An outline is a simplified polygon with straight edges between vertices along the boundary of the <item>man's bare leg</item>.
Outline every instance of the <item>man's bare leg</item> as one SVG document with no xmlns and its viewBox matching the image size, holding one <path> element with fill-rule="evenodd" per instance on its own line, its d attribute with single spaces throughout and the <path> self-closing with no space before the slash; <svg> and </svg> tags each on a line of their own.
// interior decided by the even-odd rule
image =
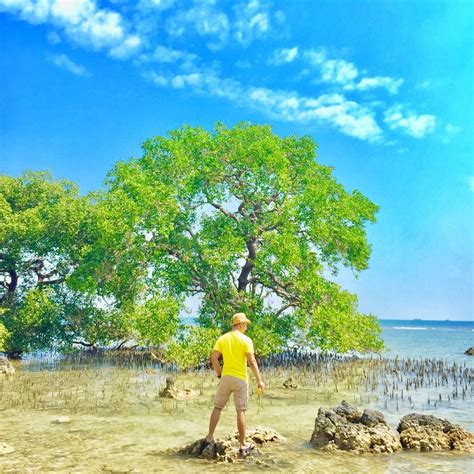
<svg viewBox="0 0 474 474">
<path fill-rule="evenodd" d="M 208 434 L 206 437 L 206 441 L 211 442 L 212 442 L 215 430 L 219 421 L 221 413 L 221 409 L 217 408 L 214 408 L 211 414 L 209 425 L 209 429 Z"/>
<path fill-rule="evenodd" d="M 246 448 L 245 440 L 246 434 L 246 419 L 245 410 L 241 410 L 237 411 L 237 425 L 239 434 L 239 438 L 240 448 L 242 449 Z"/>
</svg>

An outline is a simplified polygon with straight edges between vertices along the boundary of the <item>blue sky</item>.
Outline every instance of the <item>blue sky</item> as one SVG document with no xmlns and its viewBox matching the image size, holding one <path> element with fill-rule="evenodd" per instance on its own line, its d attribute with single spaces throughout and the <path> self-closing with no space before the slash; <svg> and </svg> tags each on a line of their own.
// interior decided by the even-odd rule
<svg viewBox="0 0 474 474">
<path fill-rule="evenodd" d="M 277 134 L 310 134 L 319 145 L 319 161 L 334 167 L 337 179 L 349 189 L 358 189 L 381 206 L 377 224 L 367 228 L 373 251 L 370 268 L 355 279 L 351 273 L 342 271 L 337 281 L 359 295 L 360 309 L 383 318 L 473 319 L 474 261 L 473 76 L 472 1 L 262 1 L 207 1 L 142 0 L 136 1 L 58 0 L 44 1 L 0 0 L 0 172 L 19 176 L 25 169 L 51 170 L 55 176 L 76 181 L 84 192 L 101 187 L 105 175 L 116 161 L 140 155 L 140 145 L 147 137 L 162 134 L 185 123 L 209 128 L 218 120 L 230 126 L 244 120 L 271 124 Z"/>
</svg>

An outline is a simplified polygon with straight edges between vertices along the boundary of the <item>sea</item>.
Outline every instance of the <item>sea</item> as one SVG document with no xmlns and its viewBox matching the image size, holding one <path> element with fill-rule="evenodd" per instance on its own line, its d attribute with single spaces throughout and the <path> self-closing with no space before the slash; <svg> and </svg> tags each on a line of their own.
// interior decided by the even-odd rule
<svg viewBox="0 0 474 474">
<path fill-rule="evenodd" d="M 380 319 L 380 323 L 383 331 L 382 335 L 387 349 L 383 354 L 385 357 L 392 358 L 396 357 L 403 358 L 435 358 L 465 364 L 470 367 L 474 367 L 474 356 L 465 356 L 465 351 L 474 345 L 474 321 L 430 320 L 414 319 L 410 320 Z"/>
</svg>

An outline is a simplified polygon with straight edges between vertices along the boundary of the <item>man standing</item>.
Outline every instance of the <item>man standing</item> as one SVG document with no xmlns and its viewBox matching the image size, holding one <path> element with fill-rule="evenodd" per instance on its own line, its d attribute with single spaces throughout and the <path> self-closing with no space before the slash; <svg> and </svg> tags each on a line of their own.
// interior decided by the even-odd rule
<svg viewBox="0 0 474 474">
<path fill-rule="evenodd" d="M 215 406 L 210 418 L 208 435 L 206 437 L 206 443 L 212 443 L 214 432 L 219 421 L 221 413 L 232 392 L 237 415 L 237 425 L 239 434 L 240 454 L 247 454 L 254 446 L 245 444 L 246 428 L 246 420 L 245 413 L 248 403 L 247 361 L 256 379 L 258 389 L 262 394 L 265 389 L 265 385 L 262 381 L 258 365 L 254 356 L 253 342 L 245 333 L 250 322 L 244 313 L 235 313 L 232 318 L 232 330 L 218 338 L 211 356 L 211 362 L 214 370 L 220 381 L 215 397 Z M 221 371 L 219 359 L 222 354 L 224 363 Z"/>
</svg>

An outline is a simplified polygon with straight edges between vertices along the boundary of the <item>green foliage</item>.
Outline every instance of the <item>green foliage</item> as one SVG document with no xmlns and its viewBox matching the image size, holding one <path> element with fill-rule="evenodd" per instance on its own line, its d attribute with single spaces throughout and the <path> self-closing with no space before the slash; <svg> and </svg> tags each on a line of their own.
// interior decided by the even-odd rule
<svg viewBox="0 0 474 474">
<path fill-rule="evenodd" d="M 310 137 L 277 137 L 269 127 L 243 123 L 229 129 L 219 123 L 212 132 L 187 126 L 173 131 L 166 137 L 156 137 L 143 143 L 143 157 L 118 164 L 109 175 L 105 207 L 116 216 L 120 230 L 116 235 L 117 247 L 109 246 L 119 261 L 129 262 L 130 270 L 117 277 L 127 289 L 131 282 L 145 294 L 164 294 L 179 300 L 192 296 L 202 299 L 197 320 L 203 328 L 229 330 L 229 319 L 233 312 L 245 310 L 253 320 L 251 330 L 259 355 L 280 350 L 289 342 L 319 344 L 323 347 L 346 351 L 350 349 L 380 349 L 379 327 L 373 318 L 357 314 L 355 296 L 349 295 L 328 279 L 327 274 L 336 275 L 341 265 L 351 268 L 355 274 L 367 268 L 370 252 L 364 225 L 374 221 L 378 207 L 356 190 L 349 193 L 334 179 L 331 169 L 315 161 L 316 145 Z M 138 261 L 147 263 L 145 276 L 144 265 L 132 266 Z"/>
<path fill-rule="evenodd" d="M 25 296 L 23 304 L 6 319 L 7 326 L 10 336 L 7 341 L 7 347 L 10 353 L 20 353 L 24 351 L 33 351 L 54 346 L 55 343 L 61 339 L 61 327 L 59 319 L 60 307 L 51 299 L 51 291 L 35 289 L 29 291 Z"/>
<path fill-rule="evenodd" d="M 79 196 L 77 187 L 69 181 L 54 181 L 49 173 L 27 172 L 18 178 L 0 175 L 0 219 L 2 230 L 0 237 L 0 306 L 3 310 L 0 316 L 0 322 L 9 332 L 5 350 L 14 353 L 51 347 L 63 339 L 64 333 L 64 314 L 58 302 L 68 294 L 67 280 L 77 267 L 84 253 L 92 242 L 86 228 L 93 217 L 93 208 L 89 198 Z"/>
<path fill-rule="evenodd" d="M 134 314 L 132 316 L 136 333 L 136 339 L 140 344 L 157 346 L 167 342 L 176 334 L 179 324 L 179 311 L 180 307 L 178 303 L 174 298 L 168 297 L 159 297 L 155 296 L 144 304 L 136 307 Z"/>
<path fill-rule="evenodd" d="M 3 323 L 0 322 L 0 352 L 2 352 L 6 350 L 7 345 L 7 341 L 9 337 L 10 333 L 9 332 L 6 328 Z"/>
<path fill-rule="evenodd" d="M 356 190 L 349 192 L 334 179 L 331 168 L 316 162 L 316 145 L 310 137 L 278 137 L 269 127 L 243 123 L 229 129 L 219 123 L 211 132 L 186 126 L 143 143 L 143 157 L 117 163 L 107 177 L 105 190 L 82 197 L 73 183 L 53 179 L 50 174 L 28 172 L 17 178 L 0 175 L 0 344 L 11 353 L 54 347 L 70 350 L 74 343 L 105 346 L 132 339 L 140 344 L 166 347 L 167 357 L 186 368 L 206 360 L 217 335 L 229 329 L 232 313 L 244 310 L 252 321 L 249 332 L 259 356 L 280 351 L 290 343 L 330 350 L 380 350 L 380 328 L 374 316 L 357 313 L 357 299 L 330 280 L 344 266 L 357 273 L 367 268 L 371 250 L 364 227 L 375 220 L 377 206 Z M 197 317 L 199 327 L 179 327 L 179 315 L 189 297 L 200 301 Z"/>
<path fill-rule="evenodd" d="M 207 328 L 196 326 L 188 326 L 184 325 L 180 329 L 177 335 L 167 345 L 164 354 L 164 361 L 175 364 L 181 369 L 185 369 L 193 368 L 208 361 L 216 340 L 220 335 L 220 330 L 217 328 Z"/>
</svg>

